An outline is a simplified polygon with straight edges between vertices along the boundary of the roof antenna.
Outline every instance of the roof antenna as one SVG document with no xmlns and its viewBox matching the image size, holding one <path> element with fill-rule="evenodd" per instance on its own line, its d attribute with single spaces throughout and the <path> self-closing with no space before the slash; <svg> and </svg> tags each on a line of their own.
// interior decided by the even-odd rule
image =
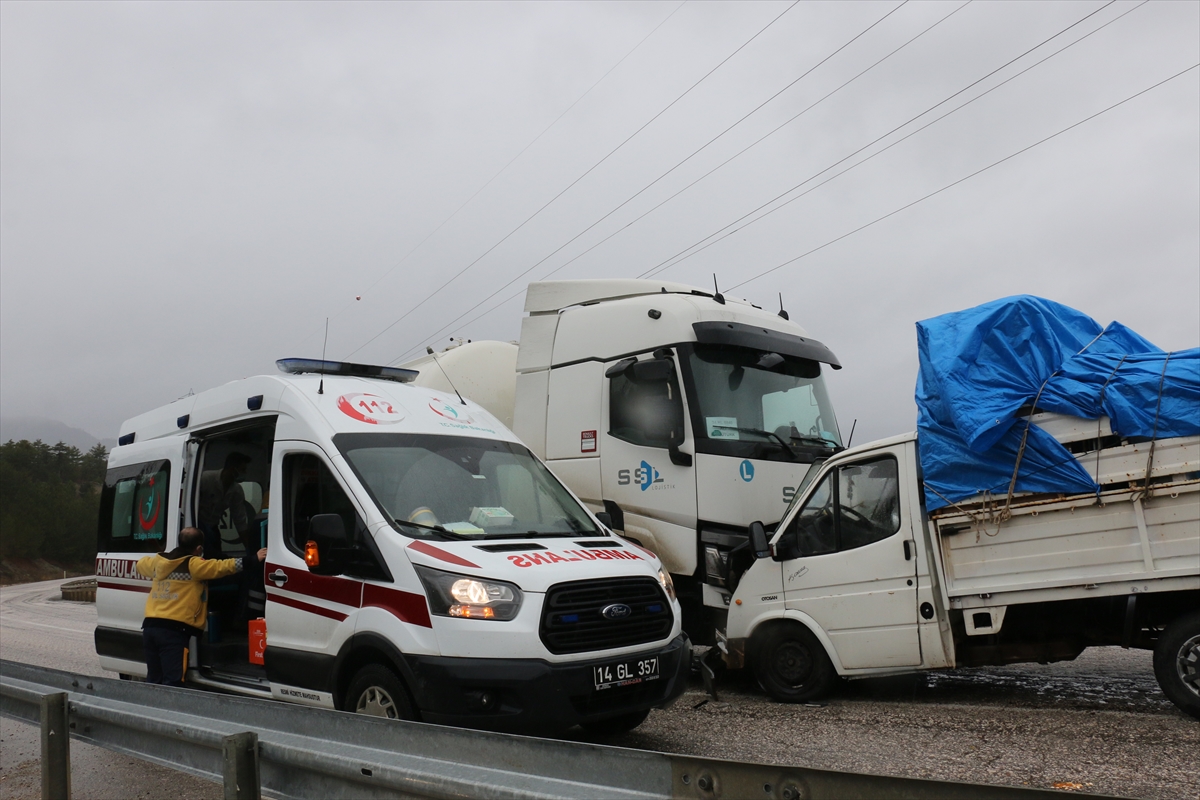
<svg viewBox="0 0 1200 800">
<path fill-rule="evenodd" d="M 714 299 L 717 303 L 721 304 L 725 304 L 725 299 L 719 291 L 717 282 L 717 278 L 715 273 L 713 273 L 714 287 Z"/>
<path fill-rule="evenodd" d="M 321 366 L 321 377 L 318 390 L 319 395 L 323 394 L 323 379 L 325 367 L 325 359 L 328 335 L 329 319 L 327 316 L 326 320 L 325 331 L 325 335 L 323 344 Z"/>
<path fill-rule="evenodd" d="M 427 346 L 427 352 L 432 355 L 433 359 L 452 388 L 455 392 L 461 404 L 465 406 L 466 403 L 461 394 L 456 388 L 438 359 L 436 354 L 431 347 Z"/>
<path fill-rule="evenodd" d="M 782 294 L 780 291 L 779 296 L 780 309 L 778 313 L 778 316 L 785 320 L 790 320 L 788 312 L 784 309 L 783 304 L 782 298 Z"/>
<path fill-rule="evenodd" d="M 855 418 L 853 422 L 850 434 L 848 438 L 844 447 L 848 450 L 852 441 L 857 422 L 857 418 Z"/>
</svg>

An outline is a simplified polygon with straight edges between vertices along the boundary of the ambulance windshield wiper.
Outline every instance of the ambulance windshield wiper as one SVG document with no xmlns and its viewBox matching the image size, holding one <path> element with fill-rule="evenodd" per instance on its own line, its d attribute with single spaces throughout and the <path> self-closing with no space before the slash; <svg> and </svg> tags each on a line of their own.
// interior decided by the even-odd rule
<svg viewBox="0 0 1200 800">
<path fill-rule="evenodd" d="M 430 525 L 399 519 L 394 519 L 395 523 L 403 526 L 432 531 L 441 535 L 447 539 L 458 540 L 465 540 L 472 537 L 464 536 L 456 533 L 440 525 Z"/>
</svg>

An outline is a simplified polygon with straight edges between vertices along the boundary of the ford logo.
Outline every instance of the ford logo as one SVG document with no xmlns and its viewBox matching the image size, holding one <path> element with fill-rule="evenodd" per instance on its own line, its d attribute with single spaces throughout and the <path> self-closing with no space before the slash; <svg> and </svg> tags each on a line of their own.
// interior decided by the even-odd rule
<svg viewBox="0 0 1200 800">
<path fill-rule="evenodd" d="M 606 618 L 612 620 L 624 619 L 632 614 L 632 608 L 626 604 L 617 603 L 606 606 L 602 609 L 601 614 Z"/>
</svg>

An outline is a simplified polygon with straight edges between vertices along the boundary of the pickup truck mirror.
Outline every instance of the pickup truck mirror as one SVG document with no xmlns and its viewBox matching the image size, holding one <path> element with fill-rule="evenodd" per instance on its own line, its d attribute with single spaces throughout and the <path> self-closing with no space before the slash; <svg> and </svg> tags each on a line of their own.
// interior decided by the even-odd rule
<svg viewBox="0 0 1200 800">
<path fill-rule="evenodd" d="M 750 523 L 749 530 L 749 536 L 751 548 L 756 559 L 770 558 L 771 554 L 770 544 L 764 527 L 760 520 Z"/>
</svg>

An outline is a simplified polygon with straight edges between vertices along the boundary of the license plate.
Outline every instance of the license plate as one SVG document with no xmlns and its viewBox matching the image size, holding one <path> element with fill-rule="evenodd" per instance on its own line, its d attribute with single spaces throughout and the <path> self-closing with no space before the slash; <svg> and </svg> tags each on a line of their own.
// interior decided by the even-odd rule
<svg viewBox="0 0 1200 800">
<path fill-rule="evenodd" d="M 658 679 L 660 675 L 659 656 L 622 661 L 600 666 L 593 667 L 595 688 L 597 691 L 616 687 L 632 685 Z"/>
</svg>

